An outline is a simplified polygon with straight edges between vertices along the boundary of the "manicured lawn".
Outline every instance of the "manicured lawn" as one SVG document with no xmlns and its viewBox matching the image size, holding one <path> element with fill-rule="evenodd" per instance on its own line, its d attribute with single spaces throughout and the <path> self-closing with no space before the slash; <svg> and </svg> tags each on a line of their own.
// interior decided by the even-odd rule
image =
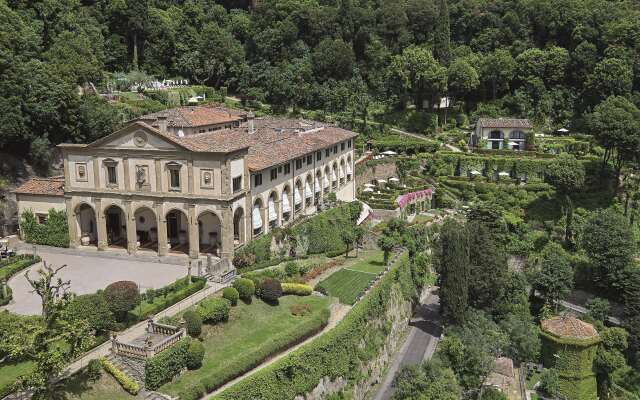
<svg viewBox="0 0 640 400">
<path fill-rule="evenodd" d="M 230 318 L 228 322 L 212 326 L 203 325 L 202 339 L 206 351 L 202 367 L 198 370 L 186 372 L 174 381 L 161 387 L 158 391 L 174 396 L 179 395 L 192 386 L 203 383 L 209 392 L 248 370 L 258 365 L 272 354 L 280 352 L 314 333 L 327 323 L 329 313 L 328 308 L 331 302 L 330 298 L 311 296 L 304 297 L 286 296 L 281 298 L 278 306 L 269 305 L 258 299 L 254 299 L 250 305 L 239 302 L 237 306 L 232 308 Z M 293 316 L 290 310 L 291 305 L 309 304 L 312 313 L 303 316 Z"/>
<path fill-rule="evenodd" d="M 318 284 L 318 287 L 324 288 L 328 295 L 334 297 L 338 297 L 343 304 L 351 305 L 355 303 L 357 296 L 367 288 L 370 282 L 374 280 L 379 273 L 384 270 L 383 257 L 382 252 L 376 252 L 374 255 L 353 265 L 344 268 L 336 272 Z"/>
<path fill-rule="evenodd" d="M 0 364 L 0 391 L 6 387 L 15 383 L 18 377 L 30 373 L 33 366 L 33 362 L 25 361 L 26 362 L 14 363 L 6 363 Z"/>
<path fill-rule="evenodd" d="M 84 373 L 78 373 L 67 380 L 62 390 L 67 395 L 67 400 L 101 400 L 105 399 L 114 400 L 133 400 L 135 397 L 125 392 L 113 377 L 104 370 L 100 379 L 95 382 L 90 382 Z"/>
</svg>

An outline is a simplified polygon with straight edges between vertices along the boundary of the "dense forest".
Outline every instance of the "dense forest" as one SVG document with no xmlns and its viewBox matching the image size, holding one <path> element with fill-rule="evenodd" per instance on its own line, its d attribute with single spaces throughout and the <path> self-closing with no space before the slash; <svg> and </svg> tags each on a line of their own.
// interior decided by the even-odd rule
<svg viewBox="0 0 640 400">
<path fill-rule="evenodd" d="M 269 103 L 275 111 L 284 112 L 304 108 L 330 113 L 347 111 L 365 117 L 373 105 L 389 112 L 403 111 L 408 106 L 419 110 L 446 94 L 458 104 L 464 122 L 466 115 L 512 115 L 532 118 L 541 129 L 583 129 L 585 116 L 609 96 L 622 96 L 629 100 L 619 107 L 633 112 L 640 101 L 640 13 L 634 1 L 574 0 L 559 2 L 548 0 L 260 0 L 254 8 L 246 1 L 180 0 L 0 0 L 0 150 L 46 161 L 51 145 L 64 141 L 86 141 L 105 134 L 122 122 L 123 116 L 98 96 L 83 94 L 82 88 L 92 84 L 104 93 L 117 76 L 132 72 L 161 79 L 179 77 L 229 93 Z"/>
</svg>

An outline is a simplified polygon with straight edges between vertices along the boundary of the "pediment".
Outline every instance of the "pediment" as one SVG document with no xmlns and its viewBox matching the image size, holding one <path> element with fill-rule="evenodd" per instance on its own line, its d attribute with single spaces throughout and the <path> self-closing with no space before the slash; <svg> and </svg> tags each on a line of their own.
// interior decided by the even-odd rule
<svg viewBox="0 0 640 400">
<path fill-rule="evenodd" d="M 154 129 L 144 124 L 138 123 L 134 123 L 116 132 L 90 144 L 88 147 L 110 149 L 135 150 L 161 150 L 166 151 L 183 150 L 184 148 Z"/>
</svg>

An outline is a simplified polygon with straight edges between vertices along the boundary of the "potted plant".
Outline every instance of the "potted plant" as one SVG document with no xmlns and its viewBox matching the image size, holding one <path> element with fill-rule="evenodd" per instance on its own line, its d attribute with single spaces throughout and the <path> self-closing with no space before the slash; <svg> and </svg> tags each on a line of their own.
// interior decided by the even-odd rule
<svg viewBox="0 0 640 400">
<path fill-rule="evenodd" d="M 91 240 L 90 234 L 86 232 L 83 232 L 81 236 L 81 245 L 83 246 L 87 246 L 90 244 Z"/>
</svg>

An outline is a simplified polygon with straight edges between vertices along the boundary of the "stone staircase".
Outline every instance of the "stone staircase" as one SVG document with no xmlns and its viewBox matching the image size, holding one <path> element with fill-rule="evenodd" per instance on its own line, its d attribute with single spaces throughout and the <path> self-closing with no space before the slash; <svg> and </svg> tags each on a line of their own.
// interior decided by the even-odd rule
<svg viewBox="0 0 640 400">
<path fill-rule="evenodd" d="M 146 389 L 144 385 L 145 379 L 145 373 L 144 371 L 145 361 L 141 359 L 138 359 L 121 355 L 109 354 L 106 359 L 111 362 L 115 366 L 138 383 L 141 389 L 137 397 L 146 400 L 174 400 L 174 398 L 164 394 Z"/>
</svg>

